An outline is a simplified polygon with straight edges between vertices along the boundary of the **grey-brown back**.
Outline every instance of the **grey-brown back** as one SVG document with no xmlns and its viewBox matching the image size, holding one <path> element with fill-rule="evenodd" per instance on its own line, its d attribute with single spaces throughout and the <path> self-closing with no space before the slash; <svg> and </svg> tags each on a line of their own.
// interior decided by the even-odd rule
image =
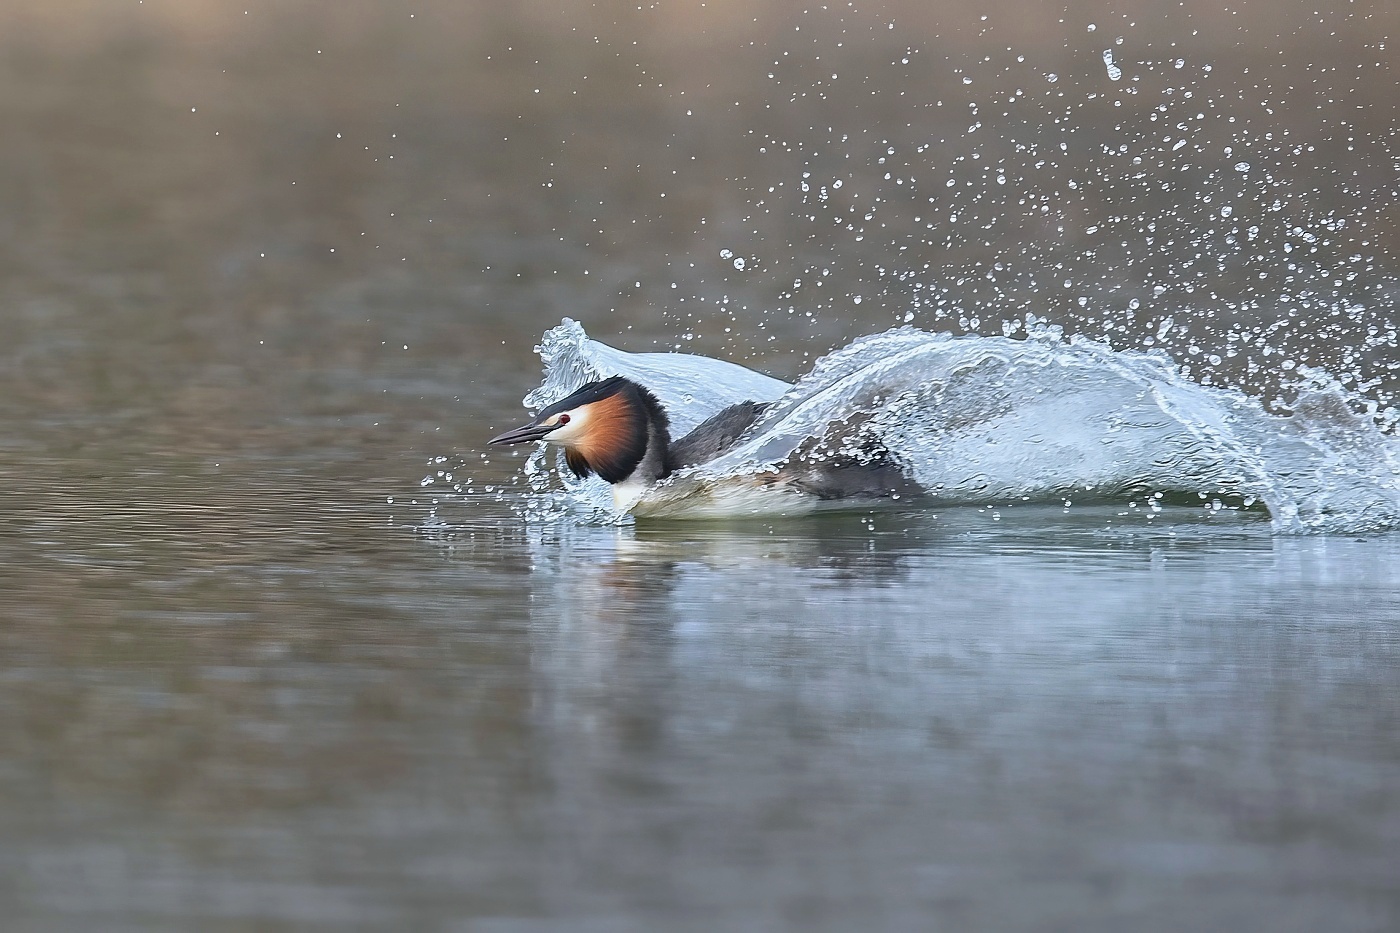
<svg viewBox="0 0 1400 933">
<path fill-rule="evenodd" d="M 708 461 L 730 449 L 770 404 L 752 401 L 746 401 L 727 408 L 712 416 L 683 437 L 671 443 L 668 467 L 672 470 L 679 469 Z"/>
</svg>

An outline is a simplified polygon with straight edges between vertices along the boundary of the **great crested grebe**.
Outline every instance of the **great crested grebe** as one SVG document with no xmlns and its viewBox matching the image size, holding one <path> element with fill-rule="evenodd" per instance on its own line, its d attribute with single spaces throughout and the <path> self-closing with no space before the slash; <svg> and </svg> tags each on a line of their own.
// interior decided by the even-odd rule
<svg viewBox="0 0 1400 933">
<path fill-rule="evenodd" d="M 705 463 L 732 448 L 771 403 L 747 401 L 725 408 L 676 441 L 670 439 L 668 415 L 648 388 L 622 376 L 614 376 L 584 385 L 570 395 L 542 409 L 532 421 L 489 440 L 493 446 L 543 441 L 563 446 L 567 465 L 580 479 L 594 473 L 612 485 L 616 507 L 626 509 L 651 486 L 683 468 Z M 798 492 L 821 500 L 890 498 L 918 491 L 881 448 L 867 440 L 857 454 L 798 456 L 774 473 L 761 474 L 760 483 L 785 483 Z"/>
</svg>

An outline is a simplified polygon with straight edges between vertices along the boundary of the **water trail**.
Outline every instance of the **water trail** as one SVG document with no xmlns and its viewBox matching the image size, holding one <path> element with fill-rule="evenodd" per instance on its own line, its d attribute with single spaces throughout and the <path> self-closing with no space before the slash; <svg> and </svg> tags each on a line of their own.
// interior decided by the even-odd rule
<svg viewBox="0 0 1400 933">
<path fill-rule="evenodd" d="M 1400 528 L 1400 442 L 1353 412 L 1342 389 L 1321 382 L 1301 392 L 1289 416 L 1270 414 L 1256 400 L 1235 391 L 1201 386 L 1183 377 L 1165 354 L 1117 350 L 1088 339 L 1063 340 L 1053 332 L 1029 339 L 931 334 L 908 326 L 860 339 L 822 359 L 793 386 L 722 361 L 679 354 L 629 354 L 589 339 L 580 325 L 569 320 L 547 332 L 538 350 L 545 362 L 545 382 L 525 399 L 528 406 L 542 406 L 588 380 L 618 373 L 639 380 L 659 395 L 680 435 L 716 410 L 743 399 L 776 400 L 745 441 L 713 461 L 682 472 L 651 490 L 632 510 L 638 516 L 690 517 L 801 512 L 825 506 L 780 481 L 783 468 L 813 457 L 857 454 L 875 442 L 938 504 L 1043 501 L 1136 495 L 1154 499 L 1193 496 L 1207 503 L 1264 504 L 1278 533 L 1368 532 Z M 568 485 L 567 497 L 578 513 L 608 515 L 608 490 L 596 481 Z M 537 454 L 526 468 L 538 490 L 547 489 L 545 460 Z"/>
</svg>

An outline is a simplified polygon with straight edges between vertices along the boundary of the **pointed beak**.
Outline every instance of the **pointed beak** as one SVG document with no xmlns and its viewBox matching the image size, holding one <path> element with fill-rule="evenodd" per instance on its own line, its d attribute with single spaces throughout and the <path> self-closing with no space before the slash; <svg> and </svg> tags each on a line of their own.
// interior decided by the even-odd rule
<svg viewBox="0 0 1400 933">
<path fill-rule="evenodd" d="M 523 443 L 542 440 L 559 426 L 532 422 L 523 426 L 513 429 L 493 438 L 487 442 L 491 445 L 505 445 Z"/>
</svg>

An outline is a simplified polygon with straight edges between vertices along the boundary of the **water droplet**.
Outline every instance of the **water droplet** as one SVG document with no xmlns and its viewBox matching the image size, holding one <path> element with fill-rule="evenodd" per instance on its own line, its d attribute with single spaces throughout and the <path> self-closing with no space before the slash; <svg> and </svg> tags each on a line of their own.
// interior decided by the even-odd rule
<svg viewBox="0 0 1400 933">
<path fill-rule="evenodd" d="M 1121 77 L 1122 71 L 1114 64 L 1113 53 L 1111 50 L 1105 50 L 1102 55 L 1109 79 L 1113 81 L 1118 81 Z"/>
</svg>

